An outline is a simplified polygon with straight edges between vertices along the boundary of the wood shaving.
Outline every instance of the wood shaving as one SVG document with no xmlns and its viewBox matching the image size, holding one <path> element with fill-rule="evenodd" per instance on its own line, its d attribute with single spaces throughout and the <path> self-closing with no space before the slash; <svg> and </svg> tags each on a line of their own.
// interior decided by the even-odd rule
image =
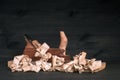
<svg viewBox="0 0 120 80">
<path fill-rule="evenodd" d="M 106 63 L 101 61 L 102 60 L 97 60 L 94 58 L 90 59 L 86 59 L 87 53 L 85 52 L 81 52 L 77 55 L 73 56 L 73 60 L 69 60 L 71 59 L 68 57 L 67 57 L 66 52 L 63 52 L 67 50 L 66 49 L 68 41 L 68 40 L 64 32 L 62 30 L 60 33 L 61 41 L 59 47 L 59 49 L 55 48 L 50 48 L 50 47 L 47 43 L 43 43 L 42 46 L 37 40 L 33 40 L 31 43 L 26 37 L 25 39 L 27 43 L 26 48 L 25 46 L 24 54 L 19 55 L 14 57 L 13 60 L 8 61 L 8 66 L 11 70 L 12 72 L 19 71 L 17 72 L 21 71 L 25 72 L 32 71 L 36 72 L 43 71 L 54 71 L 58 70 L 56 71 L 69 72 L 76 72 L 80 73 L 85 72 L 92 72 L 90 73 L 98 72 L 104 69 L 105 69 L 106 65 Z M 30 51 L 27 50 L 31 50 L 33 52 L 29 53 Z M 34 60 L 35 59 L 37 60 Z"/>
</svg>

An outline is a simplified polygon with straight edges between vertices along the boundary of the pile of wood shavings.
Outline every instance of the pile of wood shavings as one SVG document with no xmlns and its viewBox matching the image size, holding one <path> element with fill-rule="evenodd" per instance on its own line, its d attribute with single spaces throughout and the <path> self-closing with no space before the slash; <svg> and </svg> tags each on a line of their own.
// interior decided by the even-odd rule
<svg viewBox="0 0 120 80">
<path fill-rule="evenodd" d="M 32 43 L 28 40 L 26 40 L 27 44 L 24 51 L 24 54 L 19 55 L 14 57 L 14 59 L 9 61 L 8 62 L 8 66 L 11 70 L 12 72 L 19 71 L 17 72 L 22 71 L 24 72 L 31 71 L 37 72 L 42 71 L 54 71 L 71 72 L 80 72 L 78 73 L 87 72 L 92 72 L 92 73 L 101 71 L 101 70 L 105 69 L 106 65 L 106 63 L 101 61 L 102 60 L 97 60 L 94 58 L 90 59 L 86 59 L 86 57 L 87 53 L 85 52 L 80 52 L 77 56 L 76 54 L 73 58 L 73 60 L 69 60 L 66 54 L 66 50 L 67 42 L 67 38 L 64 32 L 62 31 L 60 32 L 61 40 L 60 44 L 59 49 L 55 50 L 53 49 L 50 51 L 51 48 L 50 47 L 47 43 L 40 44 L 37 40 L 33 40 Z M 61 51 L 61 53 L 57 53 L 56 55 L 56 52 L 60 52 Z M 64 51 L 62 51 L 60 50 L 64 50 Z M 35 59 L 37 60 L 34 60 Z"/>
</svg>

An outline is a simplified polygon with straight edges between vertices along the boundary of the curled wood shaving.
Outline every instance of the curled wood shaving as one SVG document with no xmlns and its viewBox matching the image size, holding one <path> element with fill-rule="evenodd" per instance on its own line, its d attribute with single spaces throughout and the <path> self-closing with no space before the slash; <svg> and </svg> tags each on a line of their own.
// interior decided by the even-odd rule
<svg viewBox="0 0 120 80">
<path fill-rule="evenodd" d="M 80 73 L 85 72 L 97 72 L 103 69 L 104 69 L 106 64 L 105 63 L 103 64 L 104 63 L 100 60 L 92 59 L 85 59 L 86 52 L 85 54 L 85 52 L 81 52 L 81 53 L 75 56 L 74 57 L 72 61 L 65 63 L 65 62 L 64 58 L 59 57 L 55 55 L 51 55 L 52 57 L 52 62 L 48 62 L 45 57 L 43 57 L 39 60 L 35 61 L 32 61 L 31 58 L 30 59 L 27 55 L 23 55 L 15 56 L 13 60 L 9 61 L 8 62 L 8 66 L 11 70 L 13 72 L 17 71 L 21 71 L 25 72 L 30 71 L 39 72 L 40 70 L 47 71 L 55 71 L 55 70 L 67 72 L 76 72 L 76 71 Z M 51 57 L 46 57 L 49 58 Z"/>
<path fill-rule="evenodd" d="M 64 32 L 62 31 L 60 31 L 60 37 L 61 39 L 60 44 L 58 49 L 56 48 L 50 48 L 50 47 L 47 43 L 43 43 L 42 46 L 37 40 L 33 40 L 32 43 L 26 38 L 25 39 L 27 43 L 26 48 L 25 46 L 24 54 L 16 56 L 15 56 L 13 60 L 8 61 L 8 66 L 11 70 L 12 72 L 19 71 L 17 72 L 21 71 L 25 72 L 30 71 L 38 72 L 42 70 L 43 71 L 54 71 L 58 70 L 56 71 L 69 72 L 80 72 L 78 73 L 87 72 L 98 72 L 104 69 L 105 69 L 106 65 L 106 63 L 101 61 L 102 60 L 96 60 L 95 58 L 91 59 L 86 59 L 86 57 L 87 53 L 85 52 L 81 52 L 77 55 L 73 56 L 73 60 L 69 61 L 66 62 L 67 58 L 69 60 L 66 54 L 66 49 L 68 41 L 68 40 Z M 29 49 L 33 49 L 31 53 L 29 53 Z M 33 59 L 37 59 L 38 60 L 33 60 Z M 59 53 L 61 54 L 58 54 Z"/>
</svg>

